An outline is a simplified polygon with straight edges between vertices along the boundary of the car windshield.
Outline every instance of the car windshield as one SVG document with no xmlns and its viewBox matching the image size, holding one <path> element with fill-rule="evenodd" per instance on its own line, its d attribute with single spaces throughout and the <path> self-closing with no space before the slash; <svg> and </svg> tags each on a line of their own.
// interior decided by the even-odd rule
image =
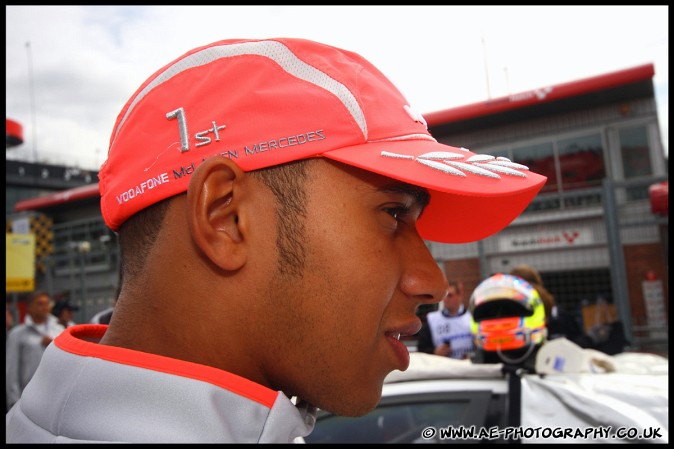
<svg viewBox="0 0 674 449">
<path fill-rule="evenodd" d="M 492 397 L 494 392 L 488 390 L 478 391 L 410 394 L 406 395 L 384 398 L 381 405 L 364 417 L 357 418 L 337 416 L 323 413 L 318 416 L 318 423 L 313 433 L 304 439 L 309 443 L 415 443 L 428 442 L 428 438 L 422 436 L 425 428 L 473 426 L 481 427 L 495 425 L 491 416 L 496 414 L 490 410 L 505 407 L 505 398 Z"/>
</svg>

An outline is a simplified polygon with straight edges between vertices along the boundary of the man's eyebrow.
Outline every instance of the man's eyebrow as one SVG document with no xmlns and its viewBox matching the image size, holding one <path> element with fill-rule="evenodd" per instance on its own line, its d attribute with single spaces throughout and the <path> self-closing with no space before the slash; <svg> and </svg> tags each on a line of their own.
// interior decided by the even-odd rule
<svg viewBox="0 0 674 449">
<path fill-rule="evenodd" d="M 402 182 L 394 182 L 396 183 L 387 184 L 378 188 L 378 190 L 387 193 L 400 194 L 409 196 L 415 204 L 417 206 L 423 211 L 430 201 L 430 192 L 425 188 Z"/>
</svg>

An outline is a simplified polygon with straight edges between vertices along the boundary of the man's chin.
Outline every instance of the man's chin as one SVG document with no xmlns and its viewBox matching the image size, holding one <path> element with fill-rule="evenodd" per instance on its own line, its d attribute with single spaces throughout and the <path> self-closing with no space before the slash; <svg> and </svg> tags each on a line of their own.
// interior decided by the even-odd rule
<svg viewBox="0 0 674 449">
<path fill-rule="evenodd" d="M 350 417 L 358 417 L 366 415 L 375 409 L 381 398 L 381 386 L 376 394 L 362 395 L 355 394 L 348 398 L 341 398 L 333 403 L 329 404 L 324 407 L 318 406 L 322 409 L 339 416 Z"/>
</svg>

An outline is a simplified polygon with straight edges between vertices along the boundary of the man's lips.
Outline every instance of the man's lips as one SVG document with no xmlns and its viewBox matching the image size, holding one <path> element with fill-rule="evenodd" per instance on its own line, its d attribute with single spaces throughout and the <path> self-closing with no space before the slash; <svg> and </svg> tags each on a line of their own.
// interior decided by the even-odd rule
<svg viewBox="0 0 674 449">
<path fill-rule="evenodd" d="M 395 338 L 396 340 L 400 340 L 401 333 L 399 332 L 387 332 L 386 335 Z"/>
<path fill-rule="evenodd" d="M 403 325 L 393 327 L 389 330 L 385 332 L 386 335 L 395 338 L 396 340 L 400 340 L 400 337 L 416 335 L 420 330 L 422 326 L 421 321 L 418 319 Z"/>
<path fill-rule="evenodd" d="M 407 336 L 416 334 L 420 330 L 421 326 L 420 320 L 415 320 L 415 321 L 401 326 L 397 326 L 393 329 L 384 333 L 395 354 L 396 358 L 396 368 L 404 372 L 408 368 L 410 361 L 409 351 L 407 347 L 400 339 L 403 336 Z"/>
<path fill-rule="evenodd" d="M 387 333 L 386 338 L 392 350 L 392 352 L 395 356 L 395 364 L 394 368 L 404 372 L 408 367 L 410 362 L 410 358 L 409 351 L 407 347 L 403 342 L 399 340 L 400 334 L 398 333 Z"/>
</svg>

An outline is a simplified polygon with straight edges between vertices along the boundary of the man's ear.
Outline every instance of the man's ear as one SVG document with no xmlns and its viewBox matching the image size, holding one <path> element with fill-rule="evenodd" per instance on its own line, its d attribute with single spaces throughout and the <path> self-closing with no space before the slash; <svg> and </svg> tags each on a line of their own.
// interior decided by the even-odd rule
<svg viewBox="0 0 674 449">
<path fill-rule="evenodd" d="M 195 243 L 210 260 L 221 269 L 229 271 L 238 269 L 245 264 L 247 258 L 245 237 L 240 228 L 238 216 L 238 210 L 240 203 L 237 193 L 243 181 L 245 174 L 237 165 L 228 158 L 221 156 L 213 156 L 202 162 L 192 174 L 187 192 L 187 219 L 189 224 L 191 236 Z"/>
</svg>

